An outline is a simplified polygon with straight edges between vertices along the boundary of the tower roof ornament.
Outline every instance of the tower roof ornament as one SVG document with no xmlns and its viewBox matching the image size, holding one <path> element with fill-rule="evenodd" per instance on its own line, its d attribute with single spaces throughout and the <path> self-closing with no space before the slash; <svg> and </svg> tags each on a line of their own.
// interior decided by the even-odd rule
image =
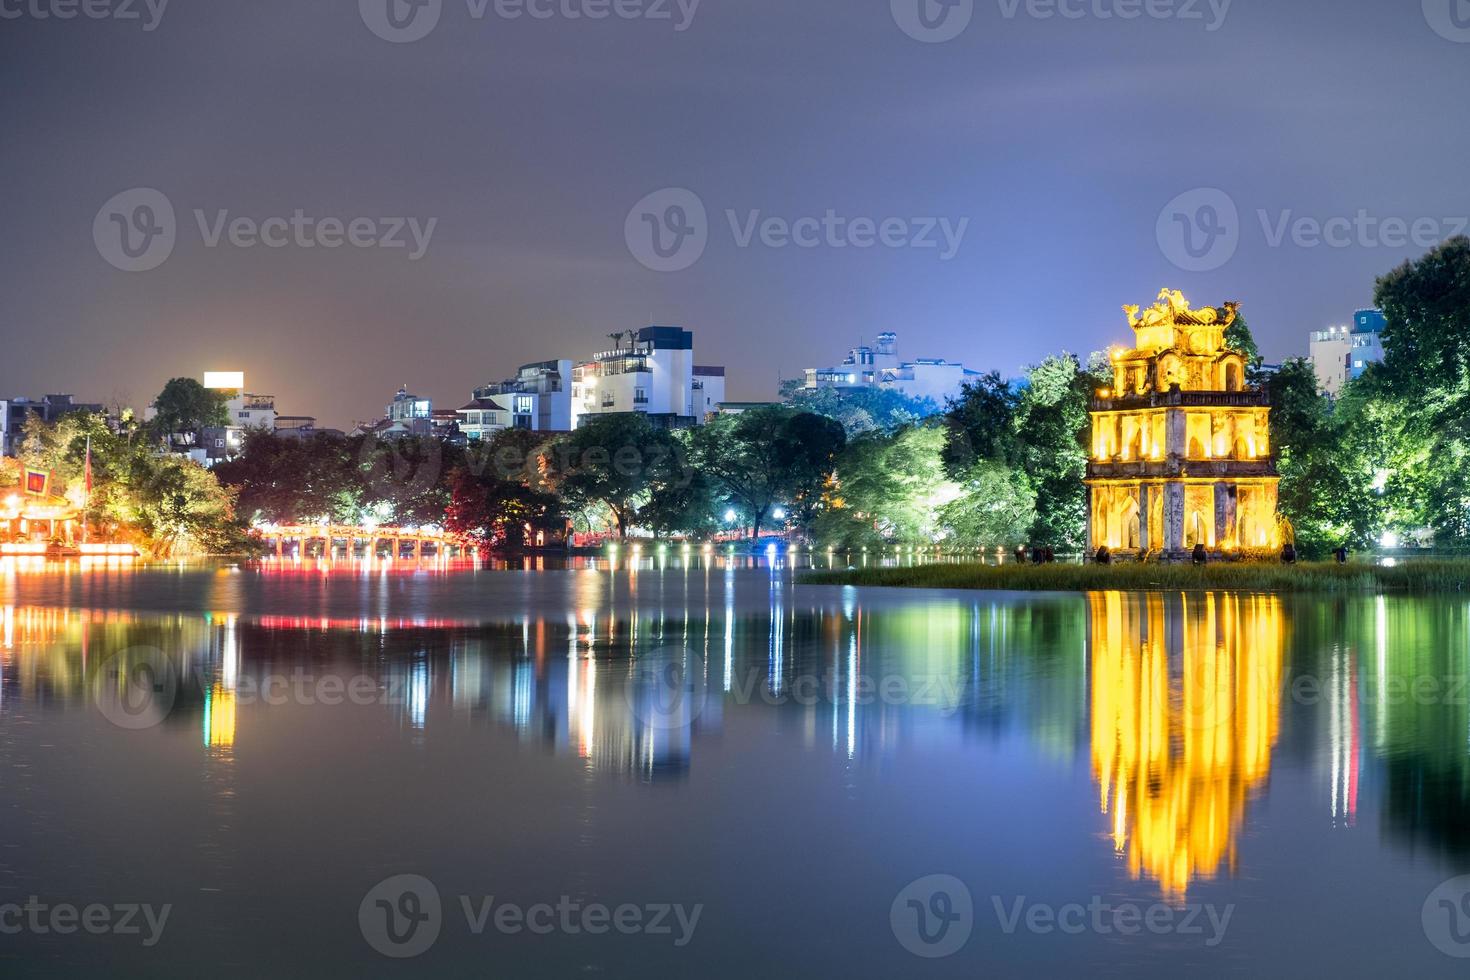
<svg viewBox="0 0 1470 980">
<path fill-rule="evenodd" d="M 1220 308 L 1209 307 L 1193 310 L 1188 299 L 1179 291 L 1165 288 L 1160 293 L 1154 306 L 1143 312 L 1138 305 L 1123 306 L 1123 310 L 1129 319 L 1129 326 L 1135 329 L 1144 328 L 1188 326 L 1214 326 L 1229 327 L 1237 317 L 1239 304 L 1231 301 Z"/>
</svg>

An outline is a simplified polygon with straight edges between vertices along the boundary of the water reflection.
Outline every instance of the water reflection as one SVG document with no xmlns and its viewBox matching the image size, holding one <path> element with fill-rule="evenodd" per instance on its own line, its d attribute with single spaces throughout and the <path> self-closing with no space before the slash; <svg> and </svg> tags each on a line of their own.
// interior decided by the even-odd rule
<svg viewBox="0 0 1470 980">
<path fill-rule="evenodd" d="M 1224 866 L 1233 875 L 1237 865 L 1237 845 L 1250 799 L 1264 788 L 1278 734 L 1283 652 L 1283 614 L 1280 600 L 1272 596 L 1107 594 L 1089 598 L 1092 676 L 1092 759 L 1104 813 L 1110 815 L 1113 846 L 1125 857 L 1130 877 L 1157 880 L 1166 898 L 1182 902 L 1192 881 L 1214 878 Z"/>
<path fill-rule="evenodd" d="M 1271 596 L 1096 594 L 1085 599 L 925 596 L 885 602 L 859 590 L 802 590 L 786 575 L 713 564 L 699 570 L 577 573 L 564 608 L 488 624 L 420 615 L 395 617 L 378 592 L 357 616 L 128 613 L 20 605 L 0 606 L 0 726 L 20 711 L 81 712 L 111 738 L 148 726 L 187 740 L 208 781 L 222 828 L 235 812 L 237 750 L 268 744 L 277 722 L 309 714 L 341 731 L 413 745 L 469 739 L 546 751 L 588 776 L 657 784 L 687 780 L 722 749 L 773 732 L 784 751 L 818 756 L 831 771 L 882 770 L 934 751 L 964 761 L 978 744 L 999 752 L 1037 781 L 1073 779 L 1099 802 L 1066 816 L 1036 814 L 1020 804 L 1016 819 L 1091 824 L 1116 851 L 1119 880 L 1144 883 L 1168 901 L 1182 902 L 1199 883 L 1237 875 L 1254 807 L 1285 759 L 1313 778 L 1312 826 L 1350 835 L 1370 812 L 1397 842 L 1440 853 L 1453 869 L 1470 861 L 1470 611 L 1463 601 L 1374 598 L 1287 602 Z M 170 677 L 177 681 L 157 719 L 148 715 L 148 692 Z M 243 574 L 230 572 L 214 585 L 222 597 Z M 756 603 L 736 600 L 737 589 L 758 589 Z M 145 754 L 158 742 L 132 742 Z"/>
</svg>

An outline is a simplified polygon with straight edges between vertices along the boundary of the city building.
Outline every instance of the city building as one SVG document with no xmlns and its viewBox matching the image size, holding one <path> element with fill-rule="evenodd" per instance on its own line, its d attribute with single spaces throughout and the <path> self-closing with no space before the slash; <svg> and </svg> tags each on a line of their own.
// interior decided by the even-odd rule
<svg viewBox="0 0 1470 980">
<path fill-rule="evenodd" d="M 1384 356 L 1383 337 L 1387 324 L 1385 315 L 1379 310 L 1358 310 L 1351 325 L 1332 326 L 1325 330 L 1313 331 L 1310 336 L 1309 358 L 1316 373 L 1320 390 L 1331 397 L 1337 397 L 1348 381 L 1361 377 L 1370 364 L 1382 362 Z"/>
<path fill-rule="evenodd" d="M 573 399 L 570 381 L 573 373 L 573 361 L 566 359 L 538 362 L 522 366 L 515 378 L 484 385 L 475 389 L 472 401 L 459 409 L 461 432 L 470 441 L 487 441 L 500 431 L 511 428 L 543 432 L 569 432 L 573 423 Z"/>
<path fill-rule="evenodd" d="M 4 456 L 16 456 L 24 436 L 24 428 L 28 418 L 35 417 L 49 423 L 54 422 L 68 414 L 79 412 L 90 413 L 105 413 L 104 405 L 89 403 L 77 403 L 72 394 L 48 394 L 37 400 L 24 397 L 0 401 L 0 449 Z"/>
<path fill-rule="evenodd" d="M 963 364 L 940 359 L 920 359 L 912 361 L 901 361 L 897 352 L 897 333 L 880 333 L 876 347 L 862 346 L 851 349 L 843 363 L 835 367 L 807 369 L 805 387 L 809 389 L 828 388 L 843 390 L 875 389 L 896 391 L 908 397 L 933 400 L 941 408 L 947 399 L 958 396 L 964 383 L 980 377 L 980 372 L 966 369 Z"/>
<path fill-rule="evenodd" d="M 1179 292 L 1164 290 L 1157 305 L 1140 315 L 1138 306 L 1125 308 L 1137 341 L 1134 349 L 1114 352 L 1114 386 L 1098 392 L 1091 405 L 1092 428 L 1091 459 L 1087 467 L 1089 548 L 1107 547 L 1115 553 L 1157 552 L 1172 558 L 1186 557 L 1197 544 L 1216 554 L 1244 549 L 1274 549 L 1279 545 L 1276 513 L 1279 479 L 1271 452 L 1268 392 L 1246 386 L 1246 356 L 1225 346 L 1224 334 L 1236 316 L 1236 307 L 1193 309 Z"/>
<path fill-rule="evenodd" d="M 426 426 L 433 413 L 432 400 L 411 394 L 405 385 L 400 387 L 389 405 L 385 408 L 385 416 L 388 421 L 406 423 L 411 427 L 422 419 Z"/>
<path fill-rule="evenodd" d="M 725 368 L 696 364 L 692 332 L 678 327 L 653 326 L 612 336 L 617 345 L 572 368 L 572 426 L 576 427 L 587 416 L 638 412 L 668 428 L 685 428 L 702 425 L 725 399 Z"/>
</svg>

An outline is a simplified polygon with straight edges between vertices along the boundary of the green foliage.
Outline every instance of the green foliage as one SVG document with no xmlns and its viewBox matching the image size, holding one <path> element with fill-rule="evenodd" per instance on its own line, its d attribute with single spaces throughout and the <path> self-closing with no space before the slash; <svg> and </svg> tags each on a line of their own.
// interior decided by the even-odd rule
<svg viewBox="0 0 1470 980">
<path fill-rule="evenodd" d="M 1016 429 L 1021 439 L 1020 468 L 1035 489 L 1037 518 L 1031 529 L 1031 543 L 1064 551 L 1079 551 L 1085 546 L 1086 508 L 1085 480 L 1087 464 L 1086 440 L 1090 425 L 1089 403 L 1094 392 L 1112 381 L 1099 363 L 1084 369 L 1076 356 L 1065 352 L 1047 359 L 1030 371 L 1016 412 Z"/>
<path fill-rule="evenodd" d="M 1017 413 L 1022 399 L 1015 387 L 995 371 L 963 386 L 959 395 L 950 401 L 945 420 L 949 435 L 945 456 L 952 469 L 957 472 L 971 466 L 979 459 L 1007 465 L 1019 462 L 1022 455 L 1022 439 L 1016 429 Z"/>
<path fill-rule="evenodd" d="M 1350 436 L 1355 430 L 1348 414 L 1319 394 L 1313 366 L 1302 358 L 1286 362 L 1267 382 L 1272 404 L 1271 431 L 1281 477 L 1279 511 L 1294 527 L 1297 547 L 1305 557 L 1325 557 L 1342 544 L 1354 549 L 1367 545 L 1381 520 L 1372 487 L 1373 469 L 1356 449 Z"/>
<path fill-rule="evenodd" d="M 131 429 L 115 434 L 102 415 L 72 413 L 51 424 L 34 417 L 27 422 L 21 449 L 23 465 L 53 472 L 57 491 L 85 505 L 85 517 L 94 536 L 132 541 L 158 557 L 242 551 L 245 546 L 243 526 L 235 517 L 235 494 L 221 485 L 212 472 L 182 457 L 157 454 L 149 440 L 137 438 Z M 89 497 L 84 489 L 88 437 L 91 442 L 93 489 Z"/>
<path fill-rule="evenodd" d="M 707 475 L 714 490 L 750 518 L 751 538 L 756 540 L 765 521 L 779 503 L 794 507 L 797 522 L 813 521 L 838 456 L 847 443 L 842 427 L 830 418 L 782 407 L 768 407 L 733 415 L 720 415 L 690 435 L 691 459 L 698 470 Z"/>
<path fill-rule="evenodd" d="M 1397 445 L 1379 448 L 1380 477 L 1385 497 L 1395 499 L 1391 527 L 1407 517 L 1433 528 L 1439 544 L 1458 548 L 1470 545 L 1470 237 L 1450 239 L 1415 262 L 1406 263 L 1377 282 L 1376 301 L 1387 317 L 1384 364 L 1349 387 L 1360 400 L 1373 400 L 1382 407 L 1368 415 L 1393 434 Z"/>
<path fill-rule="evenodd" d="M 799 379 L 782 383 L 781 396 L 790 408 L 831 418 L 840 423 L 849 438 L 876 431 L 890 433 L 938 414 L 941 408 L 930 399 L 915 399 L 897 391 L 875 388 L 840 389 L 830 388 L 807 389 Z"/>
<path fill-rule="evenodd" d="M 880 546 L 887 542 L 932 542 L 944 536 L 942 509 L 957 498 L 961 489 L 948 479 L 943 457 L 946 435 L 944 427 L 930 424 L 905 428 L 890 436 L 875 432 L 855 438 L 838 457 L 832 503 L 816 520 L 816 540 L 828 547 L 846 549 Z"/>
<path fill-rule="evenodd" d="M 574 432 L 553 444 L 545 458 L 549 485 L 572 509 L 585 511 L 603 504 L 612 512 L 619 536 L 625 538 L 638 521 L 640 509 L 647 503 L 655 489 L 687 478 L 679 446 L 668 431 L 658 428 L 641 414 L 618 414 L 591 417 Z"/>
<path fill-rule="evenodd" d="M 242 530 L 234 522 L 235 496 L 231 490 L 222 487 L 211 472 L 191 461 L 177 456 L 155 456 L 137 458 L 128 496 L 133 523 L 152 546 L 154 553 L 161 557 L 168 557 L 183 549 L 212 554 L 239 550 L 244 544 Z"/>
<path fill-rule="evenodd" d="M 160 436 L 171 436 L 179 434 L 195 434 L 202 428 L 228 425 L 227 398 L 222 392 L 207 389 L 197 380 L 190 378 L 174 378 L 167 382 L 153 404 L 156 413 L 152 422 L 154 432 Z"/>
<path fill-rule="evenodd" d="M 996 547 L 1009 549 L 1027 542 L 1037 517 L 1036 494 L 1025 474 L 1000 463 L 982 460 L 970 465 L 959 484 L 960 496 L 941 509 L 940 520 L 948 531 L 948 540 L 988 548 Z"/>
<path fill-rule="evenodd" d="M 486 467 L 476 472 L 467 467 L 459 467 L 451 475 L 451 500 L 446 512 L 445 525 L 448 530 L 485 548 L 517 549 L 526 546 L 528 532 L 557 532 L 565 528 L 566 519 L 557 496 L 533 488 L 518 480 L 502 477 Z"/>
<path fill-rule="evenodd" d="M 1224 336 L 1225 346 L 1246 355 L 1248 371 L 1253 372 L 1258 370 L 1263 359 L 1258 345 L 1244 316 L 1237 313 L 1236 318 L 1226 330 Z"/>
</svg>

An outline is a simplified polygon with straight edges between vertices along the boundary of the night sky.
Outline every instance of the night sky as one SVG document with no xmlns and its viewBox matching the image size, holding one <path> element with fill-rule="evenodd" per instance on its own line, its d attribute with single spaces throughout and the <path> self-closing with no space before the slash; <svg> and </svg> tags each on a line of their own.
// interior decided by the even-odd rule
<svg viewBox="0 0 1470 980">
<path fill-rule="evenodd" d="M 1373 278 L 1463 227 L 1470 210 L 1470 2 L 1454 0 L 1063 0 L 1065 19 L 1054 3 L 974 0 L 947 11 L 935 0 L 864 0 L 702 0 L 534 0 L 551 17 L 518 16 L 523 0 L 440 0 L 388 20 L 382 0 L 170 0 L 86 0 L 103 18 L 56 19 L 69 0 L 0 0 L 6 255 L 0 270 L 0 398 L 57 391 L 144 406 L 170 376 L 243 369 L 250 389 L 279 395 L 278 409 L 340 427 L 379 414 L 400 383 L 448 408 L 527 361 L 593 354 L 612 332 L 659 322 L 693 329 L 699 361 L 729 366 L 731 399 L 773 399 L 778 381 L 894 329 L 904 356 L 944 357 L 1009 374 L 1055 350 L 1088 351 L 1129 339 L 1121 304 L 1151 302 L 1163 285 L 1181 289 L 1198 305 L 1240 300 L 1269 360 L 1305 353 L 1307 331 L 1343 321 L 1372 298 Z M 812 247 L 800 247 L 750 222 L 825 217 L 842 220 L 795 228 Z M 661 260 L 649 245 L 654 223 L 677 251 Z M 282 246 L 250 244 L 244 216 Z M 303 231 L 269 221 L 300 211 L 313 223 Z M 429 238 L 422 256 L 407 219 Z M 1322 242 L 1298 218 L 1326 224 Z M 964 234 L 954 255 L 942 229 Z"/>
</svg>

